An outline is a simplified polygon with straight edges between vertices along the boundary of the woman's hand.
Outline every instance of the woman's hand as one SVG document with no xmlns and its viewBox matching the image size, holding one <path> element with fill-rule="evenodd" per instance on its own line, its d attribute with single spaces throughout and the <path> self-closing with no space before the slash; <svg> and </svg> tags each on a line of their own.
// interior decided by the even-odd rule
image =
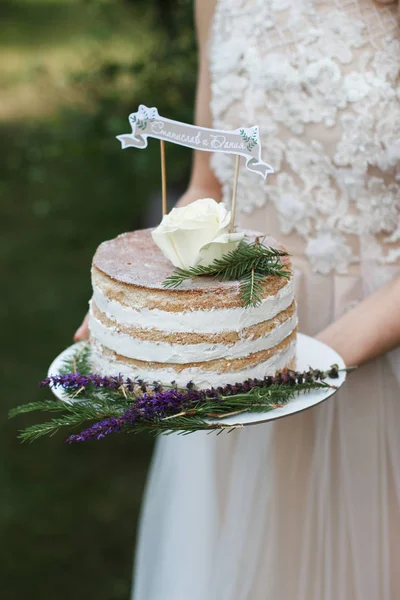
<svg viewBox="0 0 400 600">
<path fill-rule="evenodd" d="M 89 331 L 88 329 L 89 313 L 87 313 L 78 329 L 77 330 L 74 335 L 74 341 L 76 342 L 84 340 L 88 338 Z"/>
</svg>

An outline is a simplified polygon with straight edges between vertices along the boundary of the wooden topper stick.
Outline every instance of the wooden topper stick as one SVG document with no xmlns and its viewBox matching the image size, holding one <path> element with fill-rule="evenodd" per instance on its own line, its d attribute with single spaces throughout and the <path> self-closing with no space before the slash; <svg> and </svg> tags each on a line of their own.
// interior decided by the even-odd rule
<svg viewBox="0 0 400 600">
<path fill-rule="evenodd" d="M 162 212 L 163 216 L 167 214 L 167 203 L 166 172 L 165 149 L 165 144 L 164 140 L 160 140 L 161 160 L 161 164 L 162 186 Z"/>
<path fill-rule="evenodd" d="M 231 208 L 231 212 L 230 233 L 232 233 L 234 229 L 235 223 L 236 204 L 237 190 L 238 180 L 240 161 L 240 155 L 237 155 L 236 158 L 234 178 L 233 192 L 232 199 Z"/>
</svg>

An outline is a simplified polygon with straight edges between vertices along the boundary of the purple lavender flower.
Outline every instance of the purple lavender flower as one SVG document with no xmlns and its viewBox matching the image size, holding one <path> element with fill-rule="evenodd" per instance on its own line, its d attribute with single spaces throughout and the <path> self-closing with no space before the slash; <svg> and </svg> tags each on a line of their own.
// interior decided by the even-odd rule
<svg viewBox="0 0 400 600">
<path fill-rule="evenodd" d="M 124 379 L 122 375 L 120 374 L 116 376 L 102 376 L 97 374 L 83 375 L 78 371 L 74 373 L 62 374 L 48 377 L 40 383 L 40 387 L 61 387 L 65 389 L 75 390 L 92 386 L 97 389 L 104 388 L 115 390 L 124 387 L 129 391 L 133 391 L 134 385 L 138 383 L 128 378 Z"/>
<path fill-rule="evenodd" d="M 97 374 L 83 375 L 79 372 L 63 374 L 48 377 L 40 383 L 40 387 L 62 387 L 66 389 L 75 390 L 92 386 L 97 389 L 104 388 L 112 390 L 123 388 L 130 392 L 134 391 L 135 386 L 144 395 L 150 393 L 158 393 L 163 391 L 163 386 L 157 381 L 150 385 L 140 379 L 131 380 L 130 378 L 124 378 L 121 374 L 114 376 L 102 376 Z M 249 391 L 254 387 L 265 387 L 278 384 L 294 385 L 298 383 L 317 381 L 327 378 L 338 378 L 339 370 L 337 365 L 333 365 L 328 371 L 313 369 L 303 373 L 290 370 L 286 370 L 275 376 L 266 376 L 263 380 L 250 379 L 240 383 L 202 390 L 207 397 L 214 398 L 220 395 L 228 396 Z M 186 391 L 195 390 L 195 384 L 191 381 L 186 384 Z M 171 382 L 172 389 L 178 389 L 175 382 Z"/>
<path fill-rule="evenodd" d="M 68 443 L 73 443 L 96 439 L 99 440 L 112 433 L 118 432 L 127 425 L 132 425 L 140 421 L 148 421 L 155 422 L 158 420 L 185 410 L 190 406 L 197 402 L 201 402 L 205 400 L 205 395 L 201 391 L 189 390 L 185 392 L 181 392 L 175 388 L 152 395 L 145 394 L 135 402 L 119 417 L 112 417 L 96 423 L 78 434 L 71 435 L 66 441 Z"/>
<path fill-rule="evenodd" d="M 110 433 L 120 431 L 125 423 L 123 422 L 122 418 L 112 417 L 105 420 L 96 423 L 87 429 L 78 434 L 74 434 L 69 437 L 66 441 L 68 443 L 81 442 L 86 441 L 92 439 L 96 439 L 100 440 Z"/>
</svg>

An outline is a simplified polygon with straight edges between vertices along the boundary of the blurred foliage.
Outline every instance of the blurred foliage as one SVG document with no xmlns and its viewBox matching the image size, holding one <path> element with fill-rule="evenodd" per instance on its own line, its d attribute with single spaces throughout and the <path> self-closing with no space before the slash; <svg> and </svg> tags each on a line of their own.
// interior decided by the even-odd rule
<svg viewBox="0 0 400 600">
<path fill-rule="evenodd" d="M 137 518 L 152 442 L 148 437 L 117 438 L 74 448 L 65 446 L 61 436 L 29 446 L 16 441 L 16 429 L 34 421 L 29 416 L 8 422 L 7 409 L 24 401 L 46 398 L 46 393 L 37 386 L 55 355 L 70 343 L 72 334 L 85 312 L 90 294 L 90 260 L 98 244 L 122 232 L 158 221 L 160 176 L 159 144 L 151 140 L 147 150 L 122 150 L 115 136 L 129 131 L 128 116 L 141 103 L 157 106 L 163 115 L 191 122 L 196 71 L 196 61 L 191 1 L 169 3 L 153 0 L 32 0 L 0 2 L 0 49 L 2 56 L 0 71 L 0 209 L 1 213 L 0 272 L 2 291 L 0 302 L 0 360 L 2 380 L 1 445 L 3 460 L 0 472 L 1 600 L 92 598 L 99 600 L 120 600 L 128 598 Z M 169 144 L 167 148 L 168 180 L 171 188 L 184 189 L 191 161 L 189 150 Z"/>
</svg>

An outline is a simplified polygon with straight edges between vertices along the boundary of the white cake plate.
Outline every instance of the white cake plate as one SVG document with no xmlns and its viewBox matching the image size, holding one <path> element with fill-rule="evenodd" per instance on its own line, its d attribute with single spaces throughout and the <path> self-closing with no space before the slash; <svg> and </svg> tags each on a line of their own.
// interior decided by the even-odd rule
<svg viewBox="0 0 400 600">
<path fill-rule="evenodd" d="M 321 403 L 334 395 L 344 383 L 346 378 L 346 371 L 340 371 L 338 379 L 328 379 L 323 380 L 336 388 L 331 388 L 316 390 L 298 395 L 284 406 L 262 413 L 243 413 L 238 423 L 238 417 L 231 417 L 221 420 L 224 424 L 230 424 L 253 425 L 275 420 L 306 410 Z M 334 364 L 338 365 L 339 369 L 345 369 L 346 366 L 343 359 L 337 352 L 327 345 L 309 336 L 299 333 L 297 336 L 297 345 L 296 368 L 299 371 L 307 371 L 310 367 L 327 371 Z"/>
<path fill-rule="evenodd" d="M 326 381 L 336 387 L 320 390 L 314 390 L 305 394 L 301 394 L 280 408 L 262 413 L 246 413 L 237 417 L 230 417 L 219 420 L 226 425 L 254 425 L 292 415 L 317 405 L 334 395 L 344 383 L 346 378 L 346 371 L 340 371 L 338 379 L 327 379 Z M 297 337 L 297 371 L 306 371 L 311 367 L 315 369 L 328 370 L 330 366 L 336 364 L 340 369 L 344 369 L 345 365 L 341 356 L 330 347 L 307 335 L 299 333 Z M 67 348 L 57 356 L 51 364 L 47 375 L 57 375 L 60 371 L 65 360 L 72 357 L 78 348 L 82 346 L 82 341 Z M 51 388 L 54 395 L 61 400 L 70 402 L 65 391 L 61 388 Z"/>
<path fill-rule="evenodd" d="M 246 413 L 239 416 L 220 419 L 224 424 L 237 425 L 248 425 L 257 424 L 282 418 L 303 411 L 319 404 L 334 395 L 346 380 L 346 371 L 340 371 L 338 379 L 330 379 L 324 380 L 336 388 L 316 390 L 306 393 L 302 393 L 284 406 L 264 413 Z M 345 364 L 342 358 L 337 352 L 327 345 L 309 336 L 302 334 L 297 335 L 297 370 L 306 371 L 311 367 L 315 369 L 328 370 L 332 364 L 337 364 L 340 369 L 345 369 Z M 69 347 L 56 357 L 50 366 L 48 376 L 57 375 L 60 371 L 65 360 L 72 357 L 83 342 L 80 342 Z M 61 388 L 51 388 L 57 398 L 68 401 L 66 392 Z"/>
</svg>

